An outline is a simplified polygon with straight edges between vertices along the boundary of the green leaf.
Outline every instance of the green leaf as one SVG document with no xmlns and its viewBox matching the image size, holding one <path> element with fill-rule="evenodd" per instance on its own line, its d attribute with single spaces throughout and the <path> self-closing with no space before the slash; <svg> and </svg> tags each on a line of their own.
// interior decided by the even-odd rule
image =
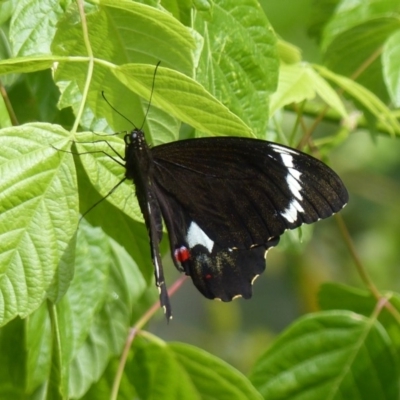
<svg viewBox="0 0 400 400">
<path fill-rule="evenodd" d="M 168 69 L 160 67 L 157 74 L 156 87 L 152 98 L 153 104 L 172 114 L 175 117 L 199 130 L 210 134 L 247 136 L 251 136 L 251 131 L 241 120 L 213 97 L 199 84 L 190 78 L 178 72 Z M 127 64 L 112 69 L 113 74 L 130 89 L 136 92 L 143 98 L 149 98 L 152 86 L 154 69 L 150 66 L 137 64 Z"/>
<path fill-rule="evenodd" d="M 0 128 L 3 128 L 12 126 L 12 123 L 3 97 L 0 97 Z"/>
<path fill-rule="evenodd" d="M 50 375 L 48 379 L 46 390 L 46 400 L 62 400 L 69 397 L 67 384 L 69 377 L 68 363 L 71 346 L 71 341 L 69 336 L 68 338 L 69 329 L 67 321 L 68 321 L 70 316 L 65 312 L 59 313 L 54 305 L 48 304 L 48 309 L 52 326 L 50 341 L 52 346 Z"/>
<path fill-rule="evenodd" d="M 108 278 L 106 295 L 104 303 L 95 315 L 88 334 L 83 344 L 79 349 L 70 367 L 70 395 L 74 398 L 80 398 L 89 388 L 95 382 L 101 377 L 111 357 L 120 354 L 128 334 L 128 330 L 132 313 L 132 308 L 137 306 L 137 303 L 147 286 L 139 269 L 121 246 L 111 240 L 109 243 L 111 251 L 111 264 Z"/>
<path fill-rule="evenodd" d="M 50 375 L 52 346 L 51 337 L 51 330 L 50 319 L 48 315 L 47 303 L 43 303 L 41 307 L 28 317 L 25 323 L 25 327 L 26 337 L 25 346 L 27 354 L 26 367 L 26 388 L 28 392 L 32 392 L 46 381 Z"/>
<path fill-rule="evenodd" d="M 170 343 L 169 347 L 174 353 L 174 355 L 189 376 L 196 388 L 201 398 L 214 399 L 235 399 L 239 400 L 260 399 L 260 395 L 246 377 L 230 365 L 201 349 L 182 343 Z"/>
<path fill-rule="evenodd" d="M 400 31 L 396 31 L 385 43 L 382 55 L 382 62 L 384 79 L 389 93 L 392 101 L 396 107 L 400 107 Z"/>
<path fill-rule="evenodd" d="M 282 39 L 278 39 L 277 42 L 277 48 L 279 56 L 279 59 L 285 64 L 293 64 L 300 63 L 302 59 L 301 53 L 301 49 L 298 47 Z M 279 81 L 278 84 L 279 86 Z"/>
<path fill-rule="evenodd" d="M 142 4 L 125 0 L 95 0 L 92 2 L 100 5 L 99 12 L 88 15 L 88 29 L 93 50 L 96 57 L 107 59 L 117 64 L 131 62 L 156 64 L 160 60 L 163 66 L 173 68 L 189 75 L 193 75 L 193 59 L 192 52 L 195 47 L 195 42 L 189 30 L 176 19 L 167 12 Z M 104 46 L 105 37 L 110 42 L 105 45 L 112 48 L 112 58 L 105 57 Z M 107 22 L 106 31 L 102 31 L 103 25 L 103 14 Z M 72 43 L 70 49 L 79 50 Z M 156 43 L 156 46 L 148 46 Z"/>
<path fill-rule="evenodd" d="M 266 399 L 316 400 L 325 399 L 397 399 L 399 391 L 399 363 L 393 352 L 390 340 L 386 332 L 374 316 L 369 318 L 347 311 L 328 311 L 306 316 L 291 325 L 272 345 L 256 363 L 250 375 L 250 380 Z"/>
<path fill-rule="evenodd" d="M 325 26 L 332 16 L 340 0 L 312 0 L 311 5 L 311 10 L 310 17 L 308 23 L 308 32 L 310 36 L 318 39 L 318 42 L 320 42 L 321 33 Z"/>
<path fill-rule="evenodd" d="M 162 5 L 165 9 L 172 13 L 174 17 L 185 25 L 189 27 L 191 26 L 192 12 L 192 0 L 163 0 Z"/>
<path fill-rule="evenodd" d="M 26 330 L 28 339 L 27 344 L 28 353 L 27 372 L 27 385 L 28 391 L 34 390 L 49 377 L 52 353 L 56 368 L 62 371 L 61 375 L 55 374 L 59 379 L 63 378 L 63 393 L 67 392 L 68 374 L 69 365 L 74 355 L 84 342 L 93 323 L 94 315 L 103 303 L 106 291 L 106 282 L 109 265 L 109 256 L 107 259 L 107 244 L 104 240 L 104 234 L 98 230 L 88 229 L 85 225 L 81 225 L 78 237 L 79 245 L 77 249 L 74 279 L 67 293 L 52 311 L 54 322 L 57 328 L 56 336 L 61 338 L 58 342 L 53 340 L 54 349 L 51 346 L 55 333 L 50 330 L 50 323 L 46 307 L 41 307 L 28 321 Z M 56 353 L 60 357 L 55 357 Z"/>
<path fill-rule="evenodd" d="M 29 318 L 26 326 L 28 359 L 27 364 L 27 391 L 32 392 L 51 377 L 55 377 L 52 390 L 68 393 L 71 397 L 79 398 L 87 391 L 91 384 L 101 376 L 111 356 L 119 354 L 126 338 L 132 314 L 132 308 L 146 288 L 146 284 L 137 266 L 122 248 L 114 242 L 109 240 L 99 228 L 93 228 L 83 221 L 79 229 L 75 275 L 68 292 L 52 311 L 53 317 L 53 332 L 50 326 L 50 321 L 46 307 L 42 307 Z M 51 363 L 51 357 L 56 360 L 56 364 Z M 51 344 L 56 335 L 59 339 Z"/>
<path fill-rule="evenodd" d="M 79 137 L 84 140 L 88 139 L 87 143 L 76 143 L 79 150 L 91 152 L 75 158 L 78 176 L 80 207 L 81 212 L 85 214 L 85 218 L 94 226 L 100 226 L 104 232 L 124 247 L 139 266 L 147 282 L 149 282 L 153 274 L 148 235 L 140 213 L 132 182 L 125 182 L 120 186 L 106 199 L 103 197 L 121 181 L 124 172 L 123 167 L 96 150 L 103 150 L 112 154 L 111 149 L 104 143 L 92 143 L 93 135 L 83 135 Z M 122 140 L 116 137 L 107 136 L 107 140 L 112 146 L 121 151 Z M 102 140 L 100 136 L 94 137 L 98 140 Z"/>
<path fill-rule="evenodd" d="M 125 374 L 136 390 L 141 399 L 161 398 L 167 400 L 180 398 L 220 400 L 225 399 L 246 400 L 255 399 L 260 400 L 261 396 L 241 373 L 221 360 L 204 351 L 191 346 L 179 343 L 170 343 L 148 342 L 136 337 L 133 348 L 134 357 L 127 367 Z"/>
<path fill-rule="evenodd" d="M 25 369 L 26 355 L 24 347 L 24 323 L 21 319 L 17 318 L 0 329 L 0 399 L 18 399 L 23 398 L 22 395 L 25 388 Z M 7 391 L 15 391 L 14 396 L 6 396 Z"/>
<path fill-rule="evenodd" d="M 0 284 L 0 326 L 18 315 L 23 318 L 39 307 L 54 277 L 61 260 L 67 260 L 66 253 L 74 238 L 78 214 L 77 186 L 74 166 L 71 159 L 52 147 L 65 148 L 68 144 L 68 132 L 60 127 L 36 123 L 13 128 L 7 128 L 0 131 L 0 174 L 2 178 L 0 184 L 0 233 L 2 237 L 0 244 L 1 275 Z"/>
<path fill-rule="evenodd" d="M 24 73 L 37 71 L 47 69 L 51 67 L 59 58 L 55 56 L 30 56 L 28 57 L 21 57 L 8 59 L 4 60 L 0 60 L 0 74 L 19 73 Z"/>
<path fill-rule="evenodd" d="M 322 309 L 327 310 L 339 309 L 348 310 L 361 314 L 367 317 L 370 316 L 377 305 L 377 300 L 370 292 L 341 284 L 326 283 L 322 285 L 318 295 L 319 303 Z M 384 307 L 379 314 L 378 319 L 387 331 L 400 356 L 400 332 L 397 319 Z M 395 293 L 388 292 L 384 294 L 400 314 L 400 295 Z"/>
<path fill-rule="evenodd" d="M 321 75 L 327 79 L 332 81 L 340 87 L 373 114 L 380 124 L 382 124 L 389 133 L 394 134 L 400 134 L 400 125 L 394 113 L 373 93 L 363 86 L 348 78 L 338 75 L 323 67 L 314 65 Z"/>
<path fill-rule="evenodd" d="M 193 0 L 193 5 L 198 11 L 205 12 L 205 13 L 210 12 L 213 8 L 213 4 L 212 0 Z"/>
<path fill-rule="evenodd" d="M 318 95 L 329 105 L 343 117 L 347 116 L 346 110 L 339 96 L 326 81 L 322 78 L 307 64 L 302 64 L 288 65 L 282 64 L 280 68 L 278 90 L 271 96 L 270 111 L 271 116 L 279 109 L 294 102 L 298 103 L 304 100 L 309 100 L 313 99 Z"/>
<path fill-rule="evenodd" d="M 76 148 L 85 171 L 94 188 L 104 197 L 124 179 L 124 167 L 118 163 L 124 163 L 123 156 L 125 149 L 124 141 L 119 137 L 107 135 L 98 135 L 96 136 L 89 132 L 83 132 L 79 134 L 79 141 L 75 142 Z M 143 218 L 138 204 L 134 195 L 134 187 L 131 181 L 125 181 L 106 199 L 133 219 L 139 221 L 143 222 Z M 93 205 L 96 201 L 93 197 Z M 84 212 L 88 210 L 81 210 Z M 115 158 L 114 161 L 111 157 Z"/>
<path fill-rule="evenodd" d="M 383 80 L 381 60 L 379 56 L 381 49 L 387 38 L 400 28 L 400 18 L 387 17 L 371 21 L 354 28 L 339 37 L 330 45 L 325 54 L 324 60 L 326 66 L 337 73 L 351 77 L 361 68 L 366 64 L 367 68 L 357 77 L 357 82 L 373 92 L 384 100 L 388 97 Z M 370 64 L 370 58 L 375 59 Z"/>
<path fill-rule="evenodd" d="M 58 0 L 19 0 L 16 4 L 11 21 L 9 34 L 11 39 L 12 47 L 12 54 L 19 56 L 23 56 L 45 54 L 50 54 L 50 46 L 56 31 L 56 26 L 57 22 L 62 15 L 63 11 Z"/>
<path fill-rule="evenodd" d="M 333 15 L 325 28 L 324 37 L 324 41 L 322 47 L 324 49 L 341 34 L 365 22 L 372 21 L 373 19 L 392 14 L 396 11 L 400 11 L 398 0 L 371 0 L 367 2 L 359 1 L 355 2 L 352 0 L 341 0 L 335 8 Z"/>
<path fill-rule="evenodd" d="M 0 1 L 0 25 L 3 25 L 12 15 L 15 4 L 16 3 L 11 0 L 4 0 Z"/>
<path fill-rule="evenodd" d="M 122 114 L 128 116 L 135 121 L 138 126 L 142 125 L 147 106 L 137 95 L 120 83 L 110 71 L 115 66 L 133 62 L 153 64 L 150 75 L 154 76 L 155 65 L 160 61 L 163 66 L 174 69 L 191 76 L 194 72 L 194 53 L 196 44 L 190 30 L 166 12 L 135 2 L 119 0 L 120 1 L 99 1 L 96 10 L 87 15 L 87 22 L 90 42 L 95 59 L 95 64 L 84 115 L 81 124 L 89 129 L 104 130 L 105 119 L 114 131 L 126 130 L 127 122 L 111 109 L 101 96 L 101 92 L 104 91 L 110 103 Z M 63 107 L 71 105 L 77 111 L 87 74 L 87 62 L 78 63 L 61 63 L 57 69 L 55 79 L 61 90 Z M 70 12 L 60 24 L 52 47 L 53 52 L 67 56 L 76 55 L 86 56 L 87 52 L 82 35 L 81 25 L 76 23 L 76 13 Z M 146 124 L 144 128 L 149 134 L 154 135 Z M 145 96 L 145 102 L 149 101 L 149 96 Z M 157 114 L 163 114 L 160 110 Z"/>
<path fill-rule="evenodd" d="M 234 0 L 217 0 L 214 5 L 210 16 L 205 17 L 200 13 L 196 14 L 195 28 L 204 37 L 204 44 L 197 72 L 197 78 L 199 82 L 235 114 L 241 118 L 253 131 L 256 136 L 264 138 L 268 120 L 268 108 L 269 96 L 276 88 L 278 76 L 278 57 L 276 43 L 276 37 L 258 1 L 252 0 L 246 0 L 238 2 Z M 219 134 L 219 130 L 215 130 L 213 134 Z"/>
</svg>

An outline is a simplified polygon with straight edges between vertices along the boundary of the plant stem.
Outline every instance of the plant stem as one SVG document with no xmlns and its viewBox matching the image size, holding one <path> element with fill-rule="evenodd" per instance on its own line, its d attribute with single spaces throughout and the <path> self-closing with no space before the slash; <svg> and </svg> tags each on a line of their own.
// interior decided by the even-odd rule
<svg viewBox="0 0 400 400">
<path fill-rule="evenodd" d="M 150 308 L 129 331 L 120 360 L 115 378 L 114 379 L 110 400 L 117 400 L 118 392 L 123 373 L 132 343 L 136 335 L 149 320 L 160 307 L 160 302 L 158 301 L 150 307 Z M 186 281 L 188 277 L 186 275 L 182 275 L 168 290 L 168 295 L 171 297 L 180 287 Z"/>
<path fill-rule="evenodd" d="M 84 109 L 92 77 L 93 76 L 94 62 L 93 52 L 91 46 L 89 38 L 88 30 L 84 8 L 83 1 L 81 0 L 77 0 L 77 3 L 81 19 L 82 26 L 83 38 L 88 55 L 89 59 L 87 76 L 86 79 L 79 108 L 71 132 L 74 133 L 77 131 Z"/>
<path fill-rule="evenodd" d="M 358 272 L 362 280 L 369 290 L 379 303 L 385 307 L 392 315 L 397 321 L 400 325 L 400 314 L 398 310 L 390 303 L 390 299 L 386 296 L 382 295 L 376 287 L 373 282 L 370 278 L 359 257 L 345 223 L 342 218 L 340 214 L 336 214 L 335 217 L 342 235 L 350 253 L 356 266 Z"/>
</svg>

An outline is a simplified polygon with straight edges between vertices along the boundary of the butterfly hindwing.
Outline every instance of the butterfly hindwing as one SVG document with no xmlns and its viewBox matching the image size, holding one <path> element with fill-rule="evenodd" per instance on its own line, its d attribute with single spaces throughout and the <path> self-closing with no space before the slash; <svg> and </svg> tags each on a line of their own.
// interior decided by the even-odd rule
<svg viewBox="0 0 400 400">
<path fill-rule="evenodd" d="M 169 235 L 172 257 L 177 268 L 192 278 L 194 284 L 203 295 L 210 299 L 219 299 L 223 301 L 230 301 L 236 297 L 250 298 L 252 294 L 252 285 L 256 277 L 265 270 L 265 259 L 267 250 L 277 245 L 280 237 L 271 238 L 267 243 L 245 249 L 222 247 L 207 235 L 200 226 L 187 215 L 184 209 L 180 208 L 173 197 L 162 195 L 162 189 L 157 190 L 162 211 Z M 171 210 L 180 210 L 180 212 L 171 212 Z"/>
</svg>

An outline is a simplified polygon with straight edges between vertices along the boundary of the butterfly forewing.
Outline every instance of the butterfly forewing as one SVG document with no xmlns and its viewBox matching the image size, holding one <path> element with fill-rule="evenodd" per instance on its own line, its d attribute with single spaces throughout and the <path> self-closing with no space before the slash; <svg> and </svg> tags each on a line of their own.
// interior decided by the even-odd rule
<svg viewBox="0 0 400 400">
<path fill-rule="evenodd" d="M 253 245 L 265 243 L 269 238 L 280 235 L 287 229 L 293 229 L 304 223 L 310 223 L 329 216 L 341 209 L 347 201 L 348 195 L 339 177 L 323 163 L 305 154 L 283 146 L 260 140 L 228 137 L 230 138 L 209 138 L 185 140 L 155 147 L 152 150 L 155 166 L 154 180 L 162 187 L 167 195 L 173 196 L 193 219 L 222 246 L 248 248 Z"/>
</svg>

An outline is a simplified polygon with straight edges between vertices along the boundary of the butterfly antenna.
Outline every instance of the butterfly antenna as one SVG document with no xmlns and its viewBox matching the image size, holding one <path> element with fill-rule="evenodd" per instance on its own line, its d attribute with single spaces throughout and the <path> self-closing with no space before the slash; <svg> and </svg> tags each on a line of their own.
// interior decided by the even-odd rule
<svg viewBox="0 0 400 400">
<path fill-rule="evenodd" d="M 144 118 L 142 125 L 140 128 L 141 131 L 147 118 L 148 113 L 150 108 L 153 95 L 155 84 L 155 79 L 158 68 L 161 62 L 160 60 L 156 65 L 153 75 L 152 85 L 151 92 L 149 100 L 149 102 Z"/>
<path fill-rule="evenodd" d="M 79 222 L 91 211 L 98 205 L 105 200 L 127 179 L 125 176 L 121 181 L 116 184 L 107 194 L 95 203 L 87 210 L 82 214 L 79 220 Z"/>
<path fill-rule="evenodd" d="M 102 96 L 103 98 L 106 102 L 111 108 L 113 110 L 119 115 L 125 119 L 127 121 L 136 129 L 136 125 L 130 120 L 115 108 L 108 100 L 105 95 L 104 91 L 102 91 Z"/>
</svg>

